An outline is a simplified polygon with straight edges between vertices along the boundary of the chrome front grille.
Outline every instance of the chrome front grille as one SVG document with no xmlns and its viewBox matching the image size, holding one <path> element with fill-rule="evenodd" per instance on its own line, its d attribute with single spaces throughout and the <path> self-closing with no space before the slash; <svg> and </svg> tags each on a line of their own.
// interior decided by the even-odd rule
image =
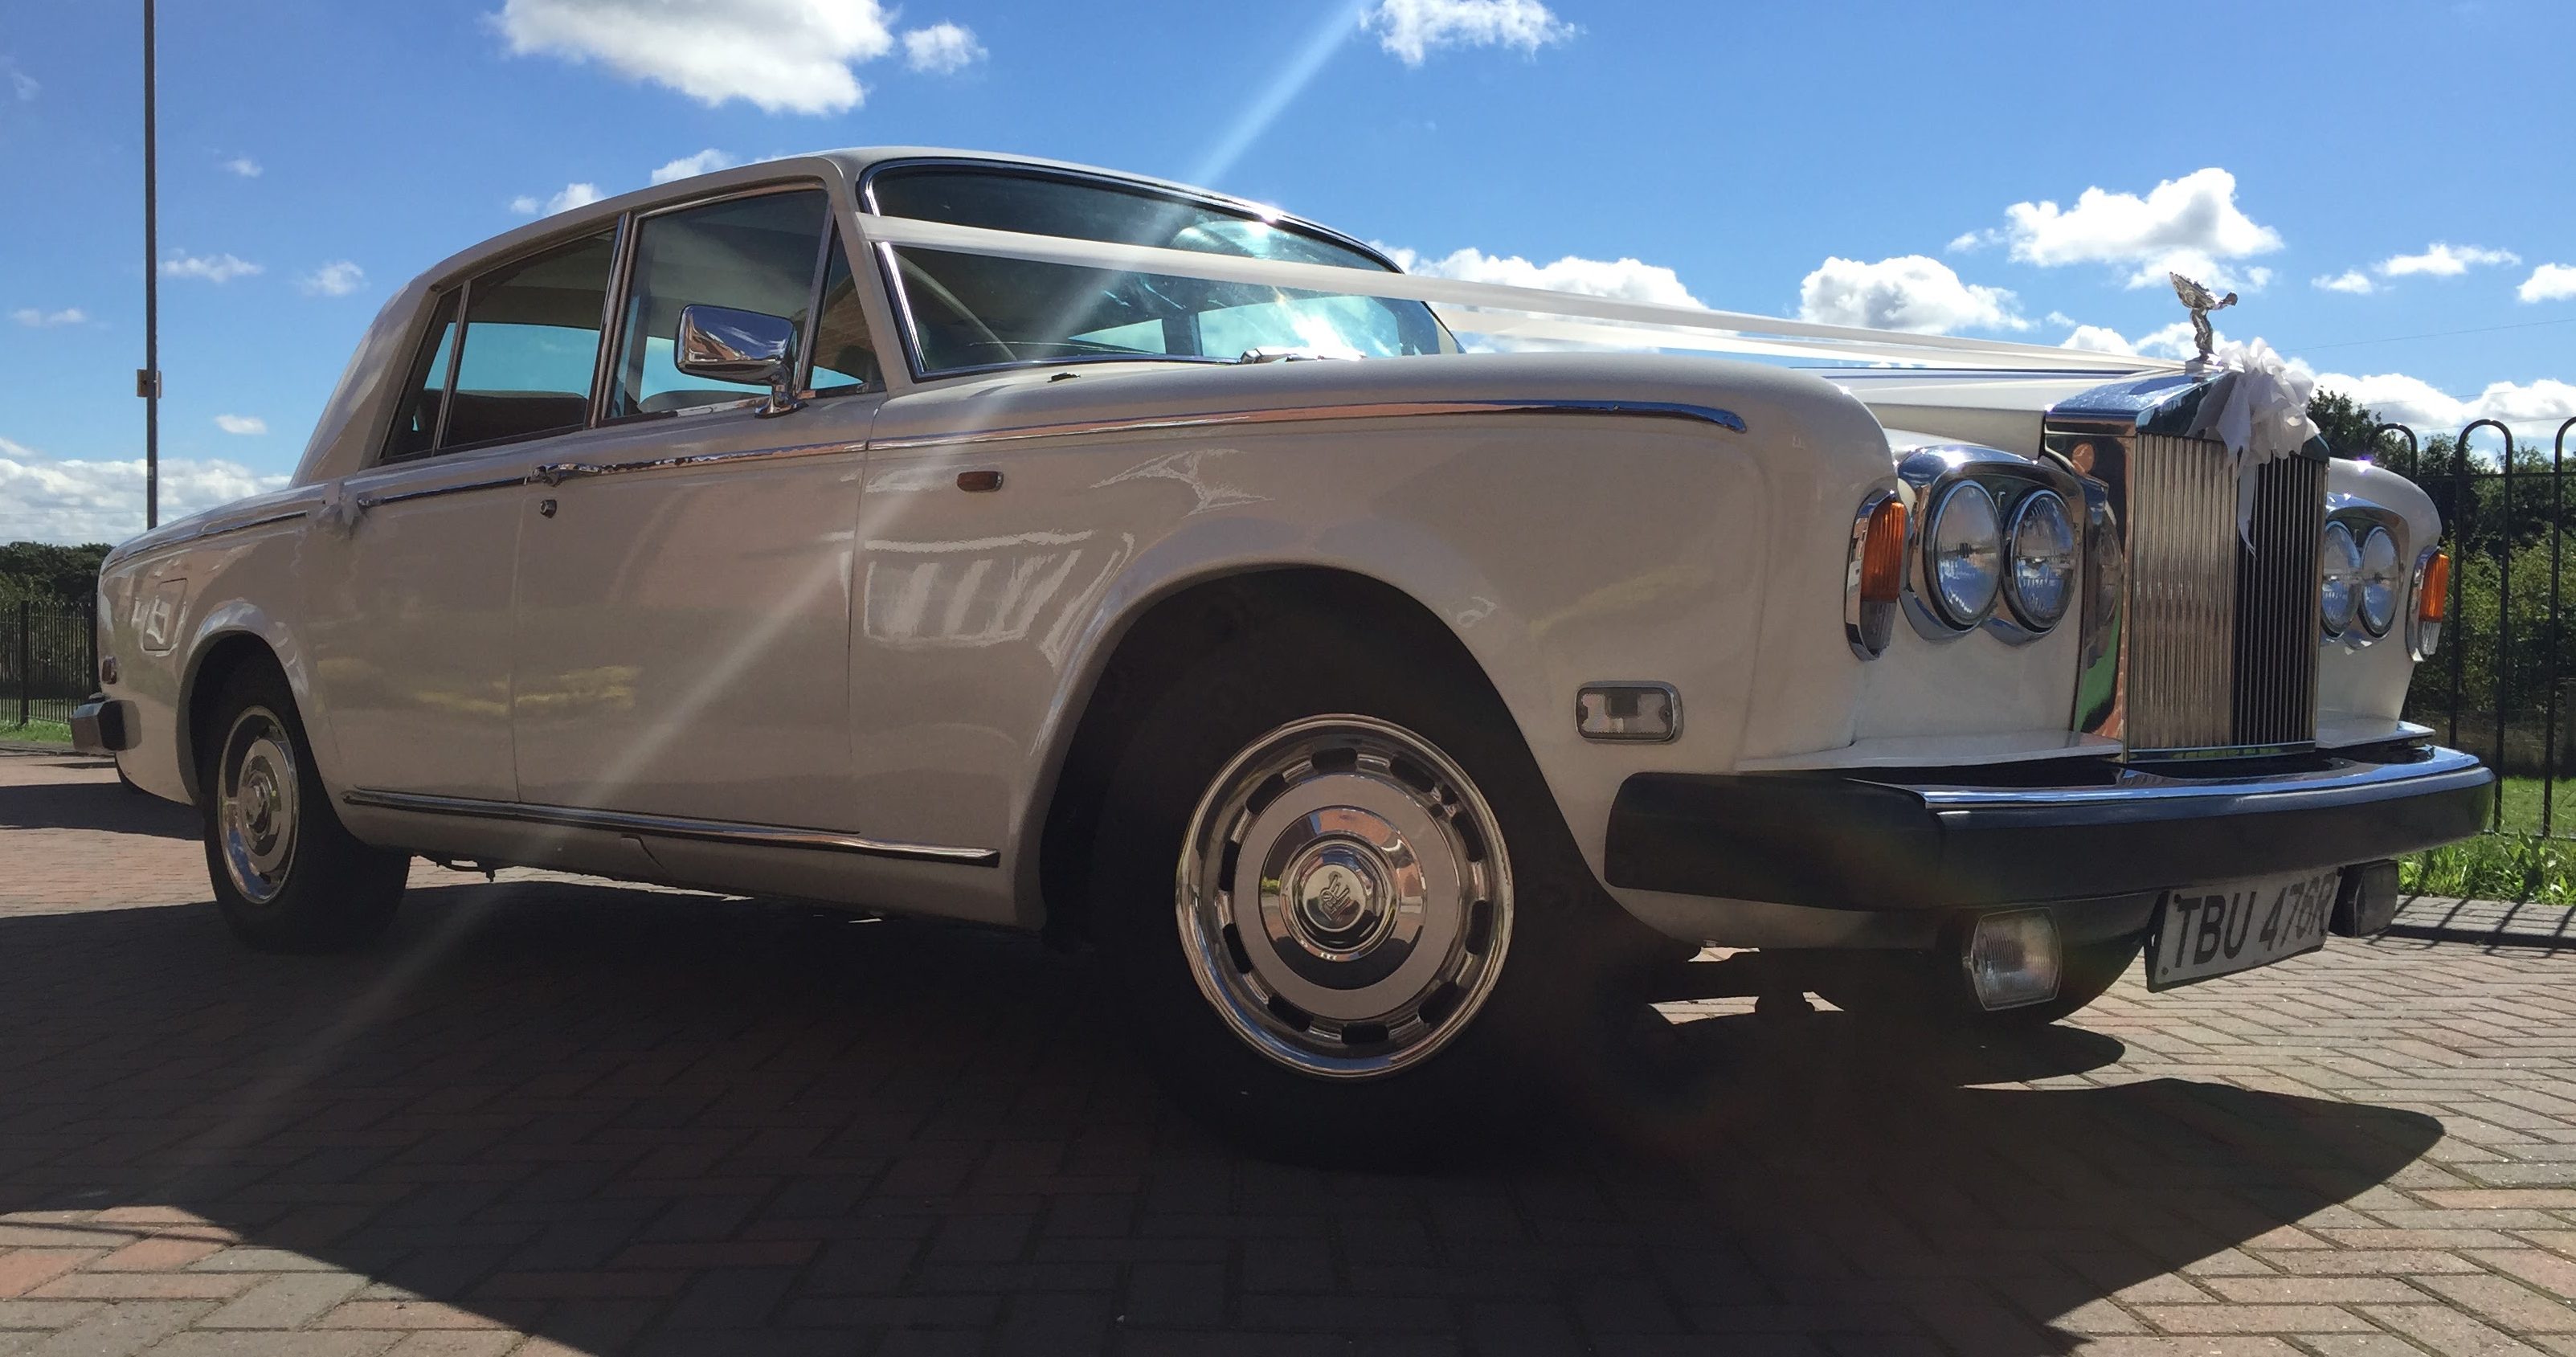
<svg viewBox="0 0 2576 1357">
<path fill-rule="evenodd" d="M 2250 526 L 2251 548 L 2240 546 L 2233 700 L 2234 745 L 2262 746 L 2307 743 L 2315 738 L 2317 674 L 2320 651 L 2320 576 L 2327 465 L 2301 456 L 2265 464 L 2258 473 Z"/>
<path fill-rule="evenodd" d="M 2319 544 L 2323 527 L 2325 464 L 2302 456 L 2271 462 L 2257 471 L 2248 535 L 2239 535 L 2236 460 L 2214 441 L 2141 433 L 2128 456 L 2126 538 L 2129 591 L 2120 732 L 2132 753 L 2298 744 L 2313 740 L 2315 726 Z"/>
</svg>

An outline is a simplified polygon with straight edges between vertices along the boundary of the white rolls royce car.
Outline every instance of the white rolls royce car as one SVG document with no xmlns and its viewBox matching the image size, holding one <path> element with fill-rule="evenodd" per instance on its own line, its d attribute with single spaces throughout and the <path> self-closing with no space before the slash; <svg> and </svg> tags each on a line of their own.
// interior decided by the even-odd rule
<svg viewBox="0 0 2576 1357">
<path fill-rule="evenodd" d="M 1465 352 L 1425 288 L 1360 241 L 1252 204 L 1161 181 L 1027 159 L 896 149 L 793 158 L 656 187 L 531 223 L 438 264 L 391 300 L 357 349 L 288 487 L 153 530 L 115 550 L 101 575 L 102 692 L 79 711 L 78 738 L 153 794 L 201 807 L 213 895 L 239 938 L 263 949 L 349 949 L 388 926 L 412 860 L 528 866 L 1038 929 L 1100 953 L 1156 1065 L 1199 1112 L 1269 1142 L 1390 1144 L 1503 1084 L 1609 982 L 1711 944 L 1776 952 L 1805 989 L 1870 1020 L 1948 1031 L 2051 1022 L 2089 1003 L 2141 955 L 2156 989 L 2282 960 L 2387 921 L 2399 855 L 2476 832 L 2493 777 L 2399 717 L 2412 666 L 2440 642 L 2447 571 L 2432 503 L 2411 483 L 2308 446 L 2252 460 L 2198 431 L 2232 378 L 2220 365 L 1961 381 L 1924 369 L 1796 368 L 1636 350 Z"/>
</svg>

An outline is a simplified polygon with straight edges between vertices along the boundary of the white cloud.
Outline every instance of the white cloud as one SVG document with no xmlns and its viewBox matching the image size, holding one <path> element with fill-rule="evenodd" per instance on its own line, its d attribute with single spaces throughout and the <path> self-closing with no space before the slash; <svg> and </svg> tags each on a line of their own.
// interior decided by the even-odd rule
<svg viewBox="0 0 2576 1357">
<path fill-rule="evenodd" d="M 240 436 L 264 435 L 269 428 L 261 417 L 229 414 L 219 414 L 214 417 L 214 422 L 224 433 Z"/>
<path fill-rule="evenodd" d="M 351 294 L 365 284 L 364 270 L 352 261 L 340 260 L 326 263 L 298 280 L 298 285 L 307 295 L 336 297 Z"/>
<path fill-rule="evenodd" d="M 2051 201 L 2016 203 L 2007 208 L 2001 239 L 2009 243 L 2012 260 L 2047 267 L 2100 262 L 2128 269 L 2127 286 L 2163 285 L 2167 271 L 2180 272 L 2215 288 L 2260 287 L 2269 282 L 2271 270 L 2247 267 L 2240 272 L 2227 263 L 2282 248 L 2279 232 L 2251 220 L 2235 203 L 2236 177 L 2214 166 L 2160 184 L 2143 196 L 2088 186 L 2070 209 Z"/>
<path fill-rule="evenodd" d="M 1799 318 L 1813 322 L 1943 335 L 1959 329 L 2028 329 L 2031 323 L 2017 313 L 2015 295 L 2008 290 L 1964 283 L 1952 269 L 1924 255 L 1907 255 L 1869 263 L 1830 256 L 1801 282 Z"/>
<path fill-rule="evenodd" d="M 595 184 L 587 182 L 572 182 L 546 200 L 524 195 L 513 199 L 509 210 L 521 215 L 552 215 L 600 201 L 605 196 Z"/>
<path fill-rule="evenodd" d="M 11 319 L 24 326 L 44 328 L 84 324 L 89 318 L 81 308 L 73 307 L 47 313 L 37 308 L 22 308 L 11 312 Z"/>
<path fill-rule="evenodd" d="M 228 254 L 199 257 L 182 253 L 163 260 L 160 266 L 162 276 L 169 278 L 194 278 L 220 284 L 237 277 L 258 275 L 264 271 L 264 267 Z"/>
<path fill-rule="evenodd" d="M 2540 265 L 2520 286 L 2517 294 L 2521 301 L 2528 303 L 2557 300 L 2576 299 L 2576 266 L 2549 263 Z"/>
<path fill-rule="evenodd" d="M 0 540 L 25 539 L 66 543 L 122 540 L 143 529 L 145 470 L 142 460 L 116 461 L 56 460 L 0 437 Z M 288 476 L 257 473 L 232 461 L 164 458 L 160 463 L 161 501 L 165 518 L 185 516 L 237 498 L 282 487 Z"/>
<path fill-rule="evenodd" d="M 256 160 L 248 156 L 239 156 L 222 162 L 222 168 L 238 176 L 246 178 L 259 178 L 264 172 L 264 167 Z"/>
<path fill-rule="evenodd" d="M 2322 276 L 2312 279 L 2312 286 L 2324 290 L 2359 295 L 2365 295 L 2376 291 L 2376 286 L 2367 275 L 2358 270 L 2348 270 L 2338 275 Z"/>
<path fill-rule="evenodd" d="M 1571 39 L 1578 30 L 1558 18 L 1539 0 L 1381 0 L 1363 15 L 1362 27 L 1377 34 L 1382 48 L 1410 66 L 1422 66 L 1431 49 L 1454 46 L 1508 46 L 1533 54 L 1542 46 Z"/>
<path fill-rule="evenodd" d="M 896 42 L 878 0 L 553 0 L 507 0 L 493 20 L 514 54 L 549 53 L 577 61 L 596 60 L 628 78 L 656 81 L 711 106 L 740 98 L 768 112 L 841 113 L 860 105 L 866 95 L 851 66 L 886 55 Z"/>
<path fill-rule="evenodd" d="M 1700 305 L 1671 269 L 1630 258 L 1604 261 L 1568 256 L 1542 266 L 1517 256 L 1489 256 L 1471 246 L 1436 259 L 1423 257 L 1413 250 L 1393 246 L 1385 251 L 1405 272 L 1424 276 L 1519 286 L 1634 301 L 1689 306 Z"/>
<path fill-rule="evenodd" d="M 2409 424 L 2421 435 L 2454 433 L 2476 419 L 2493 418 L 2505 422 L 2514 432 L 2517 441 L 2546 442 L 2561 421 L 2576 414 L 2576 384 L 2547 378 L 2526 385 L 2509 382 L 2492 383 L 2474 397 L 2458 398 L 2418 378 L 2402 374 L 2350 375 L 2330 372 L 2317 377 L 2318 389 L 2339 391 L 2377 412 L 2382 419 Z"/>
<path fill-rule="evenodd" d="M 740 162 L 721 150 L 709 148 L 697 153 L 671 160 L 651 172 L 650 183 L 657 185 L 733 167 Z"/>
<path fill-rule="evenodd" d="M 22 102 L 34 101 L 42 87 L 36 80 L 4 62 L 0 62 L 0 71 L 5 71 L 15 97 Z"/>
<path fill-rule="evenodd" d="M 971 30 L 951 22 L 943 22 L 907 32 L 902 36 L 907 66 L 917 72 L 946 75 L 962 70 L 989 55 Z"/>
<path fill-rule="evenodd" d="M 2078 324 L 2060 347 L 2117 354 L 2187 359 L 2197 355 L 2195 330 L 2188 320 L 2177 321 L 2132 340 L 2107 327 Z M 2224 331 L 2217 331 L 2216 338 L 2224 340 Z"/>
<path fill-rule="evenodd" d="M 2436 241 L 2420 254 L 2394 256 L 2375 266 L 2380 274 L 2389 278 L 2419 274 L 2443 277 L 2459 276 L 2472 266 L 2520 264 L 2520 258 L 2509 251 L 2469 247 L 2458 247 Z"/>
</svg>

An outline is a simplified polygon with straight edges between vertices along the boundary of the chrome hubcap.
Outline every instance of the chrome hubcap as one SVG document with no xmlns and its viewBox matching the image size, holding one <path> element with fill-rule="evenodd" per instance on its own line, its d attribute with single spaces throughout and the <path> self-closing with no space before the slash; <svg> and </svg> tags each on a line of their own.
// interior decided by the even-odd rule
<svg viewBox="0 0 2576 1357">
<path fill-rule="evenodd" d="M 236 891 L 254 903 L 266 903 L 283 890 L 292 862 L 297 830 L 298 782 L 291 742 L 280 720 L 263 708 L 249 708 L 239 716 L 227 737 L 219 766 L 218 829 L 226 871 Z"/>
<path fill-rule="evenodd" d="M 1304 1073 L 1348 1079 L 1386 1074 L 1431 1055 L 1468 1024 L 1498 977 L 1510 933 L 1512 900 L 1508 861 L 1494 814 L 1461 769 L 1420 736 L 1373 718 L 1344 714 L 1293 723 L 1255 741 L 1220 772 L 1192 817 L 1178 877 L 1178 924 L 1197 986 L 1237 1035 L 1269 1057 Z"/>
</svg>

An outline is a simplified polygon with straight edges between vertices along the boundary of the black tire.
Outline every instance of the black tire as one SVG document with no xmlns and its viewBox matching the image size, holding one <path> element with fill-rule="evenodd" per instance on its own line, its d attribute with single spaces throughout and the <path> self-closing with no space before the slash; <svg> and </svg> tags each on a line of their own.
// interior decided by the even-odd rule
<svg viewBox="0 0 2576 1357">
<path fill-rule="evenodd" d="M 211 708 L 213 719 L 198 735 L 201 824 L 210 880 L 216 904 L 235 937 L 258 950 L 287 953 L 329 953 L 355 950 L 377 939 L 391 924 L 408 875 L 409 856 L 371 848 L 349 835 L 330 802 L 285 677 L 270 664 L 248 664 L 225 676 Z"/>
<path fill-rule="evenodd" d="M 1092 935 L 1152 1071 L 1184 1109 L 1255 1152 L 1300 1163 L 1383 1168 L 1409 1166 L 1462 1131 L 1483 1142 L 1547 1087 L 1547 1062 L 1595 1048 L 1630 978 L 1672 951 L 1674 944 L 1636 923 L 1595 885 L 1510 718 L 1478 676 L 1387 651 L 1361 629 L 1314 617 L 1271 620 L 1201 657 L 1146 706 L 1110 773 L 1093 847 L 1089 916 Z M 1326 1077 L 1294 1062 L 1329 1060 L 1331 1042 L 1314 1039 L 1322 1054 L 1280 1056 L 1259 1050 L 1220 967 L 1253 977 L 1239 933 L 1228 944 L 1231 962 L 1214 954 L 1183 880 L 1194 860 L 1185 849 L 1221 787 L 1265 742 L 1300 729 L 1360 729 L 1315 726 L 1323 716 L 1364 718 L 1418 739 L 1463 775 L 1497 827 L 1498 858 L 1508 904 L 1482 1005 L 1437 1008 L 1438 993 L 1392 1027 L 1361 1020 L 1340 1028 L 1355 1062 L 1371 1037 L 1465 1015 L 1451 1034 L 1399 1068 L 1356 1077 Z M 1255 872 L 1287 914 L 1332 894 L 1302 895 L 1310 874 Z M 1295 938 L 1254 941 L 1294 960 Z"/>
<path fill-rule="evenodd" d="M 1816 954 L 1809 960 L 1808 986 L 1839 1008 L 1867 1020 L 1900 1022 L 1953 1033 L 1988 1035 L 2035 1030 L 2056 1023 L 2092 1004 L 2125 974 L 2143 946 L 2143 935 L 2068 945 L 2063 954 L 2059 993 L 2051 1001 L 1995 1011 L 1986 1010 L 1975 996 L 1955 946 L 1926 951 L 1862 951 Z"/>
</svg>

